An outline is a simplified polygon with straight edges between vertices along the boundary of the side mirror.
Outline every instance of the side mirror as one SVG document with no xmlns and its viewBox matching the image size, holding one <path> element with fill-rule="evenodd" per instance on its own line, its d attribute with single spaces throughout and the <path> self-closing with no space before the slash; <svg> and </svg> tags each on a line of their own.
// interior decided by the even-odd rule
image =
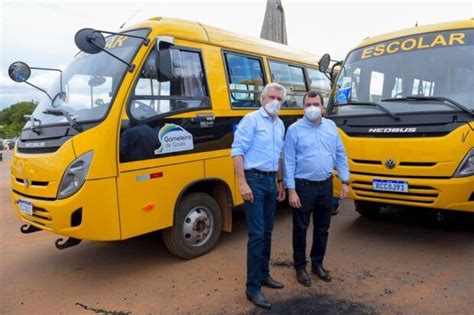
<svg viewBox="0 0 474 315">
<path fill-rule="evenodd" d="M 78 31 L 75 35 L 74 41 L 77 47 L 82 51 L 89 54 L 96 54 L 104 50 L 106 42 L 105 37 L 99 32 L 93 29 L 89 28 L 85 28 Z"/>
<path fill-rule="evenodd" d="M 319 71 L 325 74 L 329 67 L 331 59 L 329 54 L 325 53 L 320 59 L 318 65 L 319 63 Z"/>
<path fill-rule="evenodd" d="M 174 76 L 173 66 L 171 52 L 171 47 L 174 46 L 174 38 L 169 36 L 159 36 L 156 40 L 156 48 L 158 51 L 157 69 L 158 71 L 158 82 L 166 82 L 171 80 Z"/>
<path fill-rule="evenodd" d="M 53 104 L 53 99 L 48 92 L 43 89 L 38 87 L 31 83 L 27 82 L 31 75 L 31 69 L 35 70 L 56 71 L 60 72 L 60 93 L 61 97 L 65 99 L 65 94 L 62 90 L 62 71 L 58 69 L 51 68 L 47 68 L 29 67 L 26 63 L 18 61 L 13 63 L 9 66 L 8 73 L 10 78 L 14 81 L 20 83 L 25 83 L 42 92 L 48 96 Z"/>
<path fill-rule="evenodd" d="M 31 74 L 31 69 L 26 63 L 18 61 L 11 64 L 8 70 L 9 77 L 14 81 L 19 83 L 26 82 L 29 78 Z"/>
</svg>

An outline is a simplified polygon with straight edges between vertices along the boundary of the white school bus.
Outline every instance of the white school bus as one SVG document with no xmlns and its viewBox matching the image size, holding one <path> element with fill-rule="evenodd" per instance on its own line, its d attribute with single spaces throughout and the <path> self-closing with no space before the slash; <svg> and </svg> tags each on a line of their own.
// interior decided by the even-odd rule
<svg viewBox="0 0 474 315">
<path fill-rule="evenodd" d="M 366 39 L 348 54 L 340 70 L 328 104 L 328 115 L 337 124 L 348 155 L 351 175 L 351 196 L 355 201 L 356 210 L 365 216 L 377 213 L 383 205 L 403 205 L 441 210 L 474 212 L 474 19 L 418 27 Z"/>
<path fill-rule="evenodd" d="M 230 232 L 232 228 L 232 208 L 242 203 L 230 153 L 234 130 L 243 115 L 258 108 L 260 93 L 267 82 L 278 82 L 287 88 L 289 95 L 279 115 L 287 126 L 302 116 L 302 96 L 310 87 L 329 96 L 330 82 L 318 69 L 318 56 L 269 41 L 245 37 L 194 22 L 176 19 L 153 18 L 118 33 L 84 29 L 76 33 L 75 42 L 81 50 L 51 86 L 24 127 L 16 147 L 11 168 L 11 198 L 19 217 L 27 223 L 21 228 L 24 234 L 43 230 L 69 237 L 65 242 L 59 238 L 55 245 L 61 249 L 76 245 L 82 240 L 121 240 L 163 229 L 163 239 L 170 251 L 180 257 L 191 258 L 204 254 L 214 247 L 222 231 Z M 17 82 L 27 82 L 31 70 L 42 70 L 17 61 L 9 68 L 9 75 Z"/>
</svg>

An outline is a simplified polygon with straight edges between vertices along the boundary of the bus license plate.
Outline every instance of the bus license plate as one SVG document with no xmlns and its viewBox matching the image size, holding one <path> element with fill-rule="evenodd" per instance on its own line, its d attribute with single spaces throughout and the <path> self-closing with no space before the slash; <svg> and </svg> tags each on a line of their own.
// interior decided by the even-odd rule
<svg viewBox="0 0 474 315">
<path fill-rule="evenodd" d="M 18 205 L 19 203 L 19 210 L 22 212 L 31 216 L 33 215 L 33 203 L 25 200 L 21 200 L 20 198 Z"/>
<path fill-rule="evenodd" d="M 383 180 L 375 179 L 373 181 L 373 190 L 382 191 L 396 192 L 400 192 L 407 193 L 408 191 L 408 183 L 405 181 L 384 180 Z"/>
</svg>

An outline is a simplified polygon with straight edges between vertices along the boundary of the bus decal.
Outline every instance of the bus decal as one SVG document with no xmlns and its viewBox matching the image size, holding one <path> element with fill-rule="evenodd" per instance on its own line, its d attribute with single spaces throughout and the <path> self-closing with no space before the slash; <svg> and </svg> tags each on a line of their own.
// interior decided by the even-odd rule
<svg viewBox="0 0 474 315">
<path fill-rule="evenodd" d="M 407 52 L 415 50 L 439 48 L 453 46 L 457 46 L 472 45 L 473 43 L 472 33 L 464 31 L 452 31 L 450 32 L 444 32 L 430 33 L 391 40 L 369 46 L 364 49 L 360 52 L 360 59 L 365 59 L 399 53 Z"/>
<path fill-rule="evenodd" d="M 161 146 L 155 151 L 155 155 L 184 151 L 193 150 L 194 148 L 193 135 L 180 126 L 175 124 L 171 124 L 167 123 L 159 130 L 158 136 Z"/>
</svg>

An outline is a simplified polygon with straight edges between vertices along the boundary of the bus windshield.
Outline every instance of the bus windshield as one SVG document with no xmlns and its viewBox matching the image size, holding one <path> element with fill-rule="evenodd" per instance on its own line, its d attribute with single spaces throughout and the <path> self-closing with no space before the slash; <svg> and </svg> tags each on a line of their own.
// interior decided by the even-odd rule
<svg viewBox="0 0 474 315">
<path fill-rule="evenodd" d="M 474 29 L 427 33 L 394 39 L 368 46 L 352 51 L 348 56 L 340 72 L 336 83 L 335 92 L 330 100 L 328 110 L 330 115 L 355 115 L 378 114 L 384 113 L 372 103 L 382 104 L 393 113 L 447 111 L 460 110 L 446 102 L 435 101 L 435 97 L 443 97 L 462 105 L 469 110 L 474 111 Z M 426 101 L 418 102 L 405 102 L 411 96 L 424 96 Z M 434 100 L 429 102 L 429 96 Z"/>
<path fill-rule="evenodd" d="M 91 55 L 81 52 L 76 55 L 73 62 L 64 69 L 62 74 L 63 88 L 63 97 L 55 97 L 60 95 L 60 76 L 50 86 L 48 93 L 54 99 L 53 103 L 45 94 L 41 99 L 33 114 L 34 119 L 40 121 L 41 126 L 55 124 L 68 123 L 66 115 L 57 115 L 51 114 L 51 109 L 65 112 L 78 123 L 89 121 L 98 121 L 103 120 L 119 87 L 122 77 L 128 69 L 127 65 L 104 52 Z M 142 43 L 142 39 L 117 35 L 107 37 L 105 49 L 127 62 L 131 63 L 138 49 Z M 126 32 L 128 34 L 147 37 L 149 30 L 143 29 Z M 30 121 L 27 121 L 25 128 L 30 127 Z"/>
</svg>

